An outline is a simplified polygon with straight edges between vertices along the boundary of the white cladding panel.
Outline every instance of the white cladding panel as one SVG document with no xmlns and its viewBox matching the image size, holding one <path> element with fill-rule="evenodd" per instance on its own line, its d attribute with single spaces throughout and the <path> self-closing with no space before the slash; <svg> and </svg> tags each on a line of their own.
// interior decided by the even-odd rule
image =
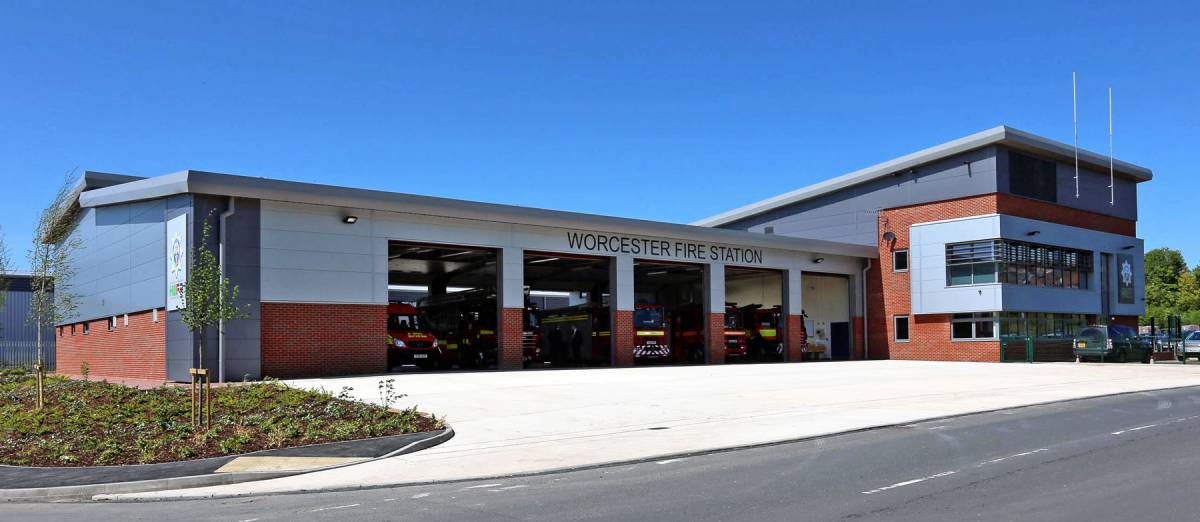
<svg viewBox="0 0 1200 522">
<path fill-rule="evenodd" d="M 910 229 L 910 278 L 912 310 L 915 314 L 1003 311 L 1097 314 L 1101 312 L 1100 269 L 1103 253 L 1113 254 L 1110 269 L 1110 301 L 1113 315 L 1141 315 L 1144 311 L 1143 241 L 1136 238 L 1012 216 L 988 215 L 912 225 Z M 1069 289 L 995 283 L 949 287 L 946 280 L 945 244 L 993 239 L 1002 238 L 1093 252 L 1094 268 L 1087 289 Z M 1118 270 L 1115 259 L 1117 254 L 1129 254 L 1133 268 L 1135 299 L 1133 304 L 1118 304 L 1116 279 Z"/>
<path fill-rule="evenodd" d="M 913 314 L 921 314 L 987 311 L 999 310 L 1001 305 L 1001 284 L 990 284 L 948 287 L 946 278 L 945 244 L 999 237 L 1000 227 L 998 214 L 931 223 L 911 225 L 909 233 L 910 243 L 910 262 L 911 308 Z"/>
<path fill-rule="evenodd" d="M 851 257 L 759 248 L 748 254 L 737 245 L 703 244 L 664 237 L 636 237 L 554 227 L 519 225 L 484 221 L 262 200 L 261 209 L 261 237 L 262 301 L 383 304 L 387 302 L 387 242 L 392 240 L 530 251 L 590 254 L 599 256 L 752 266 L 769 268 L 812 270 L 819 267 L 821 272 L 851 275 L 861 269 L 861 259 Z M 610 247 L 619 244 L 626 249 L 635 244 L 644 249 L 640 255 L 586 247 L 570 239 L 570 234 L 595 234 L 604 236 Z M 737 262 L 722 258 L 711 260 L 710 255 L 737 249 Z M 348 215 L 358 216 L 358 223 L 351 225 L 341 220 Z M 662 249 L 649 252 L 651 242 Z"/>
</svg>

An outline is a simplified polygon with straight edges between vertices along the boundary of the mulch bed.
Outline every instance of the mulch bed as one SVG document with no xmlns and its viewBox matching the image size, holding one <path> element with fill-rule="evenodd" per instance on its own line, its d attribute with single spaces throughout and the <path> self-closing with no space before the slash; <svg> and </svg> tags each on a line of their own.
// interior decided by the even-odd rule
<svg viewBox="0 0 1200 522">
<path fill-rule="evenodd" d="M 190 422 L 191 400 L 188 387 L 162 387 L 146 390 L 106 382 L 47 377 L 45 388 L 47 403 L 43 410 L 35 410 L 35 384 L 33 376 L 16 371 L 4 371 L 0 373 L 0 464 L 31 466 L 85 466 L 160 463 L 237 454 L 261 450 L 437 430 L 445 427 L 439 419 L 412 409 L 397 410 L 350 400 L 345 393 L 334 394 L 291 388 L 273 381 L 214 388 L 212 427 L 195 429 Z M 392 382 L 381 378 L 380 389 L 390 389 Z"/>
</svg>

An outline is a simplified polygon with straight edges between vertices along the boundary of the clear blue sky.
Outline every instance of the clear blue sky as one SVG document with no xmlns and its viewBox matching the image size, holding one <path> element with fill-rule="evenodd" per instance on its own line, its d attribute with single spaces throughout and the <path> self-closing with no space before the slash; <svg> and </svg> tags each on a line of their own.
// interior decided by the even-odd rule
<svg viewBox="0 0 1200 522">
<path fill-rule="evenodd" d="M 1191 265 L 1200 262 L 1194 216 L 1200 131 L 1200 3 L 1080 3 L 1047 7 L 1045 2 L 964 3 L 736 2 L 451 2 L 7 2 L 0 5 L 0 223 L 16 258 L 23 256 L 34 217 L 64 173 L 76 168 L 152 176 L 188 168 L 670 221 L 687 222 L 1003 123 L 1062 141 L 1071 141 L 1070 71 L 1080 74 L 1081 146 L 1106 151 L 1105 87 L 1116 91 L 1116 157 L 1154 169 L 1156 179 L 1141 186 L 1139 233 L 1151 247 L 1181 247 Z"/>
</svg>

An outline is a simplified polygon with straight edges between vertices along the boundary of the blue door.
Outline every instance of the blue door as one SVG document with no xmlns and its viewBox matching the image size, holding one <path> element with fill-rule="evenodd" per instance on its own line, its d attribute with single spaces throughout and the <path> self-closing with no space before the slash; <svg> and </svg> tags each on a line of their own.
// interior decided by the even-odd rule
<svg viewBox="0 0 1200 522">
<path fill-rule="evenodd" d="M 850 327 L 848 322 L 835 322 L 830 325 L 831 358 L 834 360 L 851 360 L 850 339 Z"/>
</svg>

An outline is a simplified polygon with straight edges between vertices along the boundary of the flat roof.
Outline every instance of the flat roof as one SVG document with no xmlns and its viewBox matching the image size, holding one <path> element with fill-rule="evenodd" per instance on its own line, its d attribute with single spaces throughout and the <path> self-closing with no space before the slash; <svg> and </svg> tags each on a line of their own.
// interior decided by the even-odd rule
<svg viewBox="0 0 1200 522">
<path fill-rule="evenodd" d="M 1075 151 L 1073 146 L 1002 125 L 987 130 L 900 157 L 802 188 L 693 222 L 697 226 L 716 227 L 792 204 L 841 190 L 957 154 L 997 144 L 1073 162 Z M 1150 169 L 1113 159 L 1114 174 L 1140 182 L 1152 179 L 1152 173 Z M 1109 156 L 1079 149 L 1079 165 L 1107 171 L 1109 167 Z"/>
<path fill-rule="evenodd" d="M 437 197 L 190 170 L 150 178 L 127 177 L 127 181 L 82 191 L 77 198 L 81 207 L 98 207 L 191 193 L 321 205 L 354 209 L 362 209 L 454 218 L 472 219 L 523 225 L 556 227 L 641 236 L 656 236 L 710 243 L 718 243 L 866 258 L 878 258 L 877 248 L 863 245 L 670 223 Z M 93 180 L 98 184 L 119 180 L 106 173 Z"/>
</svg>

